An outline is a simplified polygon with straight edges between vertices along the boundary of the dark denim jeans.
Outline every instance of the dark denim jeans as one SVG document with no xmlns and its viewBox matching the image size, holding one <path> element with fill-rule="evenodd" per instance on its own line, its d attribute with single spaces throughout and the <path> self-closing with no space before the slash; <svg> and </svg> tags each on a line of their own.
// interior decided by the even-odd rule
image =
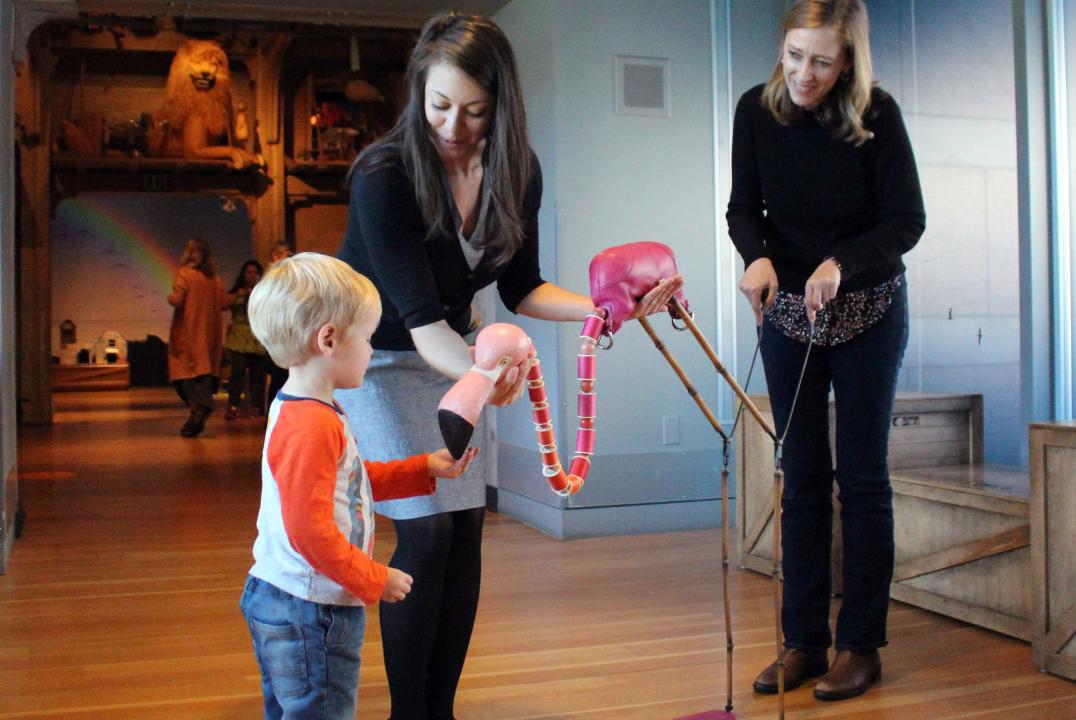
<svg viewBox="0 0 1076 720">
<path fill-rule="evenodd" d="M 360 652 L 365 632 L 366 616 L 364 607 L 328 605 L 300 599 L 258 578 L 249 575 L 239 604 L 253 639 L 255 655 L 260 669 L 264 720 L 354 720 L 359 682 Z"/>
<path fill-rule="evenodd" d="M 896 381 L 908 339 L 907 283 L 901 283 L 886 314 L 872 327 L 846 343 L 830 347 L 813 346 L 790 424 L 789 413 L 807 346 L 785 336 L 767 320 L 762 325 L 761 351 L 778 437 L 790 426 L 783 448 L 784 490 L 782 501 L 782 562 L 784 581 L 782 620 L 786 646 L 806 650 L 828 649 L 832 639 L 828 622 L 831 591 L 832 493 L 834 470 L 830 447 L 828 414 L 830 386 L 834 392 L 836 413 L 836 480 L 839 488 L 843 550 L 843 599 L 836 626 L 837 650 L 878 648 L 886 645 L 886 621 L 894 558 L 894 533 L 891 489 L 888 472 L 887 446 Z"/>
</svg>

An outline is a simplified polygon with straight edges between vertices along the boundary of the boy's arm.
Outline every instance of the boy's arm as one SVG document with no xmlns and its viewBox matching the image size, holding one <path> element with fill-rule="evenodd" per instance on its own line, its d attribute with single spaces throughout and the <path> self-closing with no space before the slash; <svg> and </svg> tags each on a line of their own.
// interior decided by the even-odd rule
<svg viewBox="0 0 1076 720">
<path fill-rule="evenodd" d="M 289 419 L 292 413 L 282 412 L 273 431 L 267 451 L 268 463 L 279 490 L 284 527 L 291 545 L 314 569 L 333 580 L 367 604 L 377 603 L 383 592 L 387 581 L 388 567 L 374 561 L 359 548 L 351 544 L 335 524 L 333 515 L 337 464 L 346 446 L 346 440 L 342 430 L 308 415 Z"/>
<path fill-rule="evenodd" d="M 419 454 L 404 459 L 382 462 L 364 461 L 370 481 L 374 498 L 379 501 L 433 494 L 436 490 L 436 479 L 429 475 L 428 454 Z"/>
</svg>

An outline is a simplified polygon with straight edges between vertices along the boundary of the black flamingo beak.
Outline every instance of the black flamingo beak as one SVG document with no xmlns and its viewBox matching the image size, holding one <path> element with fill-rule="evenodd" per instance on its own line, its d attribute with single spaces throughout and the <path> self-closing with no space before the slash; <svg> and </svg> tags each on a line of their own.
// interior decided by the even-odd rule
<svg viewBox="0 0 1076 720">
<path fill-rule="evenodd" d="M 454 459 L 459 460 L 466 450 L 474 433 L 475 427 L 461 416 L 449 410 L 441 409 L 438 412 L 438 420 L 441 433 L 446 447 Z"/>
</svg>

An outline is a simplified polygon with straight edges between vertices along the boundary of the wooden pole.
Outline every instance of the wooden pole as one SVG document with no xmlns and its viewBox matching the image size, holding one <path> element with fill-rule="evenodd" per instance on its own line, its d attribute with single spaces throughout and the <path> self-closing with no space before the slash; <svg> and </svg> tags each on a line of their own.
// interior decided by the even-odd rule
<svg viewBox="0 0 1076 720">
<path fill-rule="evenodd" d="M 656 347 L 666 359 L 687 390 L 716 432 L 724 439 L 728 437 L 720 424 L 672 354 L 656 334 L 646 317 L 638 317 L 640 323 Z"/>
<path fill-rule="evenodd" d="M 774 490 L 774 525 L 773 536 L 774 540 L 773 555 L 772 581 L 775 618 L 775 635 L 777 658 L 778 682 L 778 720 L 784 720 L 784 703 L 785 679 L 782 616 L 781 550 L 781 501 L 784 473 L 780 466 L 780 451 L 778 447 L 775 457 Z"/>
<path fill-rule="evenodd" d="M 674 296 L 671 301 L 678 317 L 682 320 L 702 347 L 716 369 L 722 376 L 739 399 L 745 406 L 762 428 L 776 442 L 776 435 L 773 429 L 746 393 L 721 362 L 713 348 L 698 328 L 691 316 L 676 297 Z"/>
<path fill-rule="evenodd" d="M 733 709 L 732 698 L 733 672 L 733 650 L 734 646 L 732 634 L 729 582 L 729 535 L 728 531 L 729 521 L 728 505 L 729 499 L 728 442 L 726 439 L 724 452 L 725 462 L 722 472 L 722 546 L 721 550 L 722 562 L 722 582 L 727 659 L 727 694 L 725 711 L 731 713 Z"/>
</svg>

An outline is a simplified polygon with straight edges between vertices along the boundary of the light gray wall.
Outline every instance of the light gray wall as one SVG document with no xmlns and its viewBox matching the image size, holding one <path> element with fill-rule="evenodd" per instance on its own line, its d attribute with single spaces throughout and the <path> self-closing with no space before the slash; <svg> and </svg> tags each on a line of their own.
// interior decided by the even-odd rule
<svg viewBox="0 0 1076 720">
<path fill-rule="evenodd" d="M 658 240 L 673 248 L 686 283 L 686 293 L 703 331 L 712 337 L 717 325 L 713 298 L 715 254 L 710 8 L 707 0 L 614 0 L 582 2 L 563 0 L 558 18 L 557 71 L 557 275 L 566 286 L 586 290 L 589 260 L 607 246 L 643 240 Z M 693 452 L 715 447 L 714 434 L 637 323 L 629 323 L 617 334 L 615 350 L 601 354 L 599 416 L 599 438 L 603 453 L 621 454 Z M 614 114 L 613 56 L 617 55 L 670 58 L 672 117 L 664 118 Z M 654 318 L 654 323 L 706 399 L 716 397 L 718 385 L 712 369 L 686 333 L 673 333 L 664 319 Z M 563 326 L 560 344 L 573 352 L 561 354 L 564 382 L 560 397 L 568 407 L 562 425 L 574 420 L 576 387 L 566 379 L 574 376 L 578 328 Z M 682 442 L 674 450 L 661 444 L 661 416 L 679 416 Z"/>
<path fill-rule="evenodd" d="M 546 175 L 541 221 L 543 277 L 587 295 L 589 259 L 608 246 L 643 240 L 658 240 L 673 247 L 687 284 L 687 294 L 703 332 L 712 337 L 718 328 L 714 294 L 716 254 L 711 16 L 709 0 L 514 0 L 495 16 L 511 40 L 521 66 L 532 140 Z M 502 451 L 500 484 L 546 504 L 571 508 L 716 498 L 719 440 L 637 323 L 629 323 L 617 335 L 614 350 L 599 353 L 597 454 L 585 491 L 562 504 L 544 485 L 527 404 L 498 411 L 499 434 Z M 542 358 L 563 461 L 571 460 L 576 425 L 576 358 L 579 328 L 576 322 L 554 326 L 505 315 L 499 319 L 520 323 L 532 334 Z M 672 117 L 618 116 L 614 110 L 614 58 L 617 54 L 670 59 Z M 717 376 L 692 338 L 672 330 L 665 319 L 655 317 L 654 324 L 708 402 L 714 404 L 718 391 Z M 679 444 L 663 446 L 662 417 L 675 417 L 679 424 Z"/>
<path fill-rule="evenodd" d="M 596 252 L 610 245 L 645 239 L 663 240 L 674 248 L 687 280 L 687 293 L 701 326 L 737 378 L 743 381 L 756 343 L 752 317 L 734 289 L 742 267 L 728 240 L 723 215 L 729 192 L 730 117 L 741 93 L 767 78 L 776 59 L 784 0 L 714 0 L 710 2 L 613 2 L 609 0 L 514 0 L 496 15 L 519 54 L 533 142 L 546 173 L 542 222 L 544 274 L 548 279 L 580 292 L 587 292 L 587 263 Z M 875 66 L 880 83 L 901 102 L 920 166 L 928 212 L 928 232 L 908 260 L 912 297 L 912 337 L 901 382 L 903 390 L 983 393 L 986 406 L 987 461 L 1019 465 L 1024 434 L 1012 420 L 1019 415 L 1019 306 L 1013 46 L 1009 0 L 873 0 L 870 5 Z M 636 323 L 619 332 L 614 351 L 599 354 L 598 453 L 587 491 L 562 507 L 646 502 L 645 478 L 665 475 L 657 470 L 675 462 L 684 475 L 714 477 L 720 442 Z M 617 54 L 672 58 L 673 118 L 618 117 L 613 110 L 613 57 Z M 563 323 L 551 337 L 551 325 L 500 315 L 527 328 L 539 347 L 551 397 L 559 400 L 556 417 L 562 460 L 571 456 L 575 415 L 577 327 Z M 731 423 L 729 396 L 694 343 L 659 321 L 656 325 L 722 422 Z M 522 473 L 536 455 L 527 406 L 499 411 L 500 442 L 510 448 L 501 474 Z M 663 416 L 679 418 L 681 445 L 662 446 L 661 425 Z M 680 499 L 705 498 L 712 482 L 690 487 L 672 480 Z M 766 391 L 759 368 L 748 390 Z"/>
<path fill-rule="evenodd" d="M 778 58 L 781 20 L 787 3 L 783 0 L 724 0 L 717 5 L 722 11 L 717 19 L 719 46 L 717 61 L 727 92 L 718 99 L 724 111 L 719 117 L 720 137 L 718 151 L 718 159 L 724 180 L 717 192 L 720 220 L 719 244 L 727 251 L 724 268 L 734 264 L 735 270 L 731 277 L 726 276 L 725 285 L 731 286 L 721 295 L 726 301 L 725 314 L 734 324 L 736 341 L 734 374 L 750 393 L 766 393 L 764 374 L 759 360 L 748 384 L 747 375 L 757 342 L 755 321 L 749 305 L 735 288 L 744 268 L 729 238 L 724 217 L 731 188 L 731 125 L 736 104 L 745 91 L 767 80 Z"/>
<path fill-rule="evenodd" d="M 1020 320 L 1015 93 L 1011 0 L 876 0 L 870 3 L 872 48 L 877 78 L 902 106 L 916 154 L 927 212 L 927 229 L 918 246 L 907 256 L 912 330 L 900 390 L 984 394 L 985 456 L 988 463 L 1019 465 L 1027 439 L 1026 429 L 1020 427 Z"/>
<path fill-rule="evenodd" d="M 555 283 L 561 282 L 557 275 L 558 238 L 556 230 L 557 173 L 556 150 L 557 132 L 555 107 L 557 98 L 555 56 L 557 4 L 552 2 L 516 0 L 498 12 L 495 19 L 510 38 L 518 63 L 527 111 L 528 129 L 532 146 L 540 161 L 543 174 L 543 198 L 539 216 L 540 234 L 540 263 L 544 278 Z M 498 303 L 498 320 L 517 324 L 529 334 L 538 350 L 548 394 L 553 400 L 560 396 L 560 379 L 558 355 L 558 332 L 555 324 L 513 315 Z M 518 403 L 512 407 L 497 411 L 496 427 L 499 441 L 533 450 L 535 446 L 534 432 L 527 403 Z M 587 292 L 577 277 L 574 284 L 566 285 L 577 292 Z"/>
</svg>

